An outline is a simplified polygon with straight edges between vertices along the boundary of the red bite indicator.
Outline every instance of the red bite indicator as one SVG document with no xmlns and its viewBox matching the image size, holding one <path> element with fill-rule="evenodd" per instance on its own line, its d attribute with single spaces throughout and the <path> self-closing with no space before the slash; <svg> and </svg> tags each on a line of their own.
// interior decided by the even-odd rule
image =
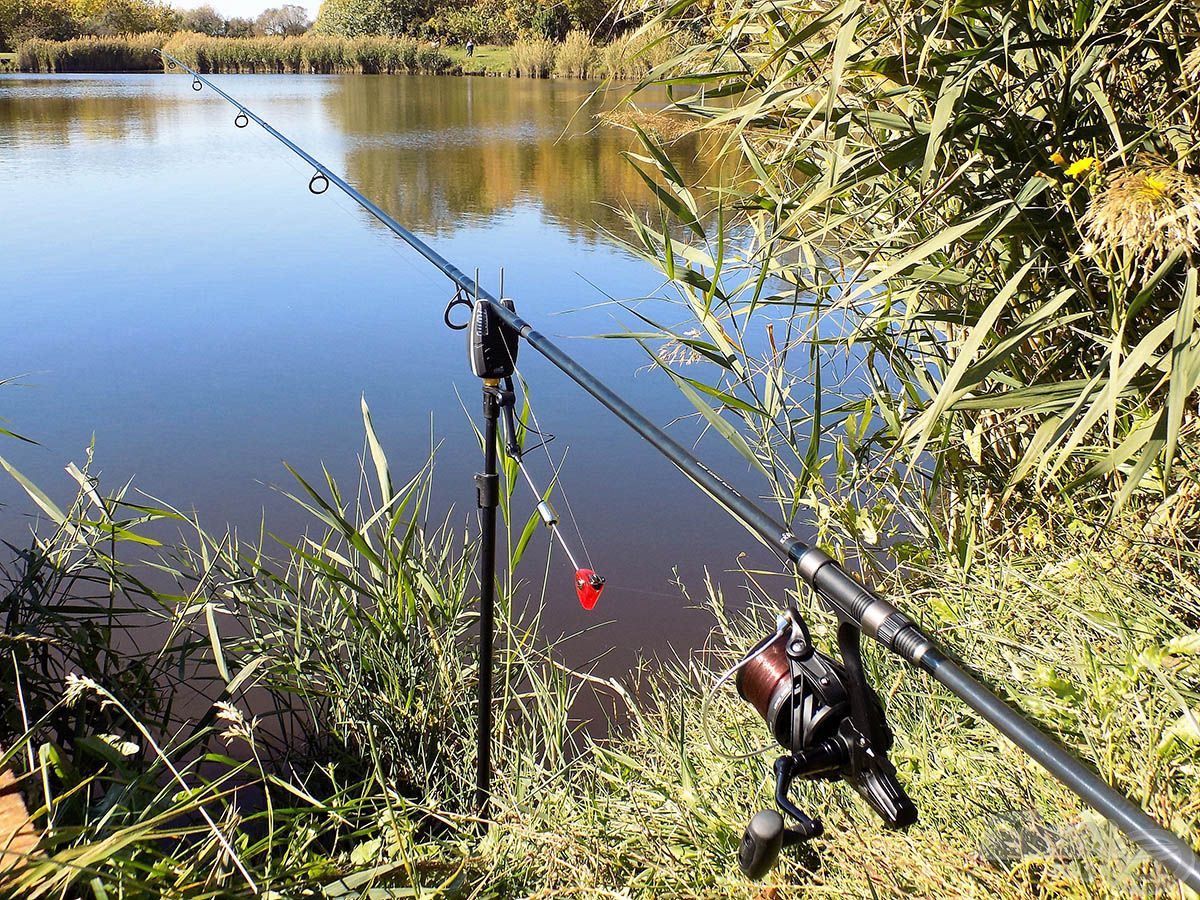
<svg viewBox="0 0 1200 900">
<path fill-rule="evenodd" d="M 592 569 L 578 569 L 576 573 L 576 588 L 578 597 L 582 607 L 586 610 L 592 610 L 595 606 L 604 589 L 605 583 L 605 578 L 597 574 Z"/>
</svg>

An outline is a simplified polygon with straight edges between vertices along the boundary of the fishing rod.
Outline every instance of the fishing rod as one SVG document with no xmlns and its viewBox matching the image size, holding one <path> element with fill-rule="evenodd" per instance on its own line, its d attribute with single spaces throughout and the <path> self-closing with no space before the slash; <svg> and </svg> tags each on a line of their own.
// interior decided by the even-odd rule
<svg viewBox="0 0 1200 900">
<path fill-rule="evenodd" d="M 484 377 L 485 471 L 479 491 L 482 503 L 495 475 L 499 389 L 508 363 L 499 361 L 505 353 L 515 368 L 516 346 L 523 340 L 651 445 L 794 570 L 837 617 L 840 663 L 814 649 L 799 609 L 790 606 L 781 625 L 744 659 L 738 689 L 771 724 L 774 737 L 789 753 L 776 762 L 776 804 L 801 824 L 785 831 L 777 812 L 758 813 L 751 821 L 739 849 L 739 863 L 748 876 L 762 875 L 785 843 L 797 843 L 819 832 L 819 823 L 805 816 L 786 797 L 793 778 L 846 779 L 890 826 L 903 827 L 915 820 L 915 810 L 899 785 L 886 754 L 892 740 L 880 704 L 863 673 L 860 640 L 864 635 L 938 681 L 1193 890 L 1200 890 L 1200 858 L 1185 841 L 1150 817 L 950 658 L 906 614 L 869 589 L 820 549 L 803 544 L 785 525 L 740 492 L 516 313 L 513 301 L 497 299 L 360 192 L 211 81 L 168 54 L 158 51 L 171 68 L 181 68 L 193 77 L 192 89 L 210 88 L 238 110 L 234 123 L 243 128 L 251 120 L 315 168 L 308 189 L 322 194 L 332 183 L 438 269 L 472 302 L 471 338 L 496 364 Z M 490 633 L 494 583 L 481 584 L 481 603 L 488 630 L 481 644 L 481 680 L 490 679 Z M 477 796 L 487 797 L 485 761 L 480 760 Z M 491 718 L 481 691 L 481 723 Z M 493 505 L 490 516 L 493 551 L 495 519 Z M 488 531 L 485 514 L 481 530 L 486 543 Z"/>
</svg>

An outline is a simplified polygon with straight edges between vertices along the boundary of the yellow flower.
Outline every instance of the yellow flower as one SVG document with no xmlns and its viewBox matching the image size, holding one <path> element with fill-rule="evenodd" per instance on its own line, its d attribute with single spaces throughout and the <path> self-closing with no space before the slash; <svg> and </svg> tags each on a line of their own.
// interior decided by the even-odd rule
<svg viewBox="0 0 1200 900">
<path fill-rule="evenodd" d="M 1056 150 L 1050 157 L 1051 161 L 1060 166 L 1064 164 L 1066 160 L 1062 153 Z"/>
<path fill-rule="evenodd" d="M 1070 177 L 1077 177 L 1093 168 L 1099 166 L 1098 160 L 1093 157 L 1084 157 L 1072 163 L 1066 170 L 1066 175 Z"/>
<path fill-rule="evenodd" d="M 1140 193 L 1147 199 L 1154 200 L 1165 196 L 1167 185 L 1164 179 L 1152 175 L 1145 177 L 1139 188 Z"/>
</svg>

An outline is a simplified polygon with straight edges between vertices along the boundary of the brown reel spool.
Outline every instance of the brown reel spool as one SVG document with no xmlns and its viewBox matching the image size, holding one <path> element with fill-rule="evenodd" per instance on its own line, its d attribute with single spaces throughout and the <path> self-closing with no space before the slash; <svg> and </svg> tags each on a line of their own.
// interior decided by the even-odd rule
<svg viewBox="0 0 1200 900">
<path fill-rule="evenodd" d="M 785 680 L 790 684 L 792 677 L 790 663 L 786 653 L 787 632 L 781 632 L 767 646 L 739 670 L 735 683 L 740 696 L 752 704 L 762 718 L 767 719 L 771 700 L 780 686 Z"/>
</svg>

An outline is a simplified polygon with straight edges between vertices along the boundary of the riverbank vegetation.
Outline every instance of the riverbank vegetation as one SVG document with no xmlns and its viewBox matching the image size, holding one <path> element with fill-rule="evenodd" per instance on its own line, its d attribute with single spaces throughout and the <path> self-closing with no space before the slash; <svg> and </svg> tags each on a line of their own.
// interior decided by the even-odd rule
<svg viewBox="0 0 1200 900">
<path fill-rule="evenodd" d="M 450 58 L 439 50 L 409 38 L 362 37 L 350 39 L 312 35 L 292 37 L 231 39 L 213 38 L 195 34 L 177 34 L 167 41 L 164 51 L 204 74 L 251 73 L 292 73 L 327 74 L 345 72 L 365 74 L 443 73 L 453 66 Z"/>
<path fill-rule="evenodd" d="M 158 47 L 203 74 L 271 73 L 278 74 L 439 74 L 456 71 L 466 74 L 492 74 L 539 78 L 556 77 L 637 79 L 671 56 L 674 45 L 656 28 L 597 46 L 582 32 L 570 32 L 562 43 L 541 38 L 519 40 L 510 47 L 481 47 L 469 58 L 462 49 L 446 50 L 409 37 L 362 36 L 349 38 L 310 33 L 300 36 L 217 38 L 193 32 L 167 34 L 155 32 L 115 37 L 83 37 L 62 41 L 33 38 L 22 42 L 14 59 L 20 71 L 54 73 L 171 71 L 155 51 Z"/>
<path fill-rule="evenodd" d="M 760 719 L 729 690 L 713 705 L 714 746 L 705 738 L 698 713 L 715 674 L 762 633 L 777 600 L 757 590 L 733 613 L 710 587 L 679 598 L 711 607 L 715 627 L 708 644 L 659 671 L 611 683 L 569 672 L 539 635 L 537 611 L 518 608 L 515 566 L 523 551 L 507 501 L 517 473 L 503 479 L 508 538 L 498 633 L 498 733 L 492 826 L 481 838 L 472 815 L 476 600 L 472 542 L 452 520 L 430 519 L 430 468 L 399 477 L 372 434 L 357 496 L 297 477 L 292 495 L 313 517 L 308 534 L 257 546 L 229 533 L 211 535 L 170 507 L 102 489 L 86 467 L 68 467 L 78 492 L 64 505 L 11 469 L 43 519 L 36 538 L 4 566 L 3 765 L 17 774 L 21 811 L 6 810 L 0 888 L 15 897 L 305 896 L 324 897 L 627 895 L 646 898 L 813 893 L 832 896 L 1095 897 L 1169 888 L 1170 881 L 953 698 L 888 659 L 870 661 L 899 738 L 893 756 L 922 815 L 906 834 L 886 833 L 845 786 L 812 785 L 801 801 L 821 814 L 827 830 L 808 855 L 788 853 L 763 885 L 746 884 L 733 860 L 748 815 L 771 802 L 770 758 L 727 758 L 766 739 Z M 1167 509 L 1137 497 L 1109 523 L 1033 514 L 982 541 L 972 567 L 938 556 L 879 586 L 950 639 L 971 664 L 1128 794 L 1183 832 L 1200 814 L 1195 725 L 1179 708 L 1200 673 L 1194 534 L 1200 523 L 1200 493 Z M 611 737 L 592 736 L 569 716 L 582 690 L 597 690 L 623 721 Z M 830 639 L 830 624 L 817 618 L 817 636 Z"/>
<path fill-rule="evenodd" d="M 33 39 L 21 43 L 17 59 L 21 71 L 45 73 L 170 71 L 155 51 L 158 47 L 203 74 L 254 73 L 296 74 L 326 74 L 350 72 L 364 74 L 439 74 L 454 66 L 447 54 L 408 38 L 365 38 L 347 39 L 316 36 L 218 39 L 191 33 L 170 35 L 150 34 L 118 38 L 85 37 L 62 42 Z"/>
<path fill-rule="evenodd" d="M 24 71 L 69 72 L 156 71 L 159 64 L 144 53 L 146 45 L 167 40 L 198 47 L 194 58 L 214 60 L 213 72 L 274 72 L 289 73 L 445 71 L 449 67 L 434 63 L 434 52 L 454 48 L 451 68 L 464 73 L 584 77 L 638 78 L 683 45 L 666 33 L 636 29 L 644 16 L 615 16 L 608 6 L 584 3 L 543 3 L 538 0 L 497 0 L 447 7 L 380 0 L 325 0 L 315 23 L 308 21 L 301 7 L 287 4 L 266 10 L 254 20 L 223 19 L 209 6 L 179 12 L 154 0 L 42 0 L 34 5 L 22 0 L 0 0 L 0 50 L 17 51 L 19 65 Z M 410 45 L 426 53 L 425 63 L 375 60 L 380 52 L 406 57 Z M 468 42 L 487 53 L 478 59 L 463 52 Z"/>
<path fill-rule="evenodd" d="M 163 70 L 163 61 L 154 51 L 169 39 L 169 35 L 153 32 L 111 38 L 97 37 L 84 37 L 61 41 L 33 38 L 20 43 L 16 58 L 16 64 L 20 71 L 54 73 L 83 72 L 143 72 Z"/>
<path fill-rule="evenodd" d="M 673 90 L 669 107 L 615 121 L 643 136 L 645 149 L 633 162 L 660 192 L 662 218 L 629 217 L 630 247 L 660 268 L 681 311 L 669 327 L 637 333 L 714 434 L 720 434 L 758 470 L 784 518 L 815 517 L 828 547 L 881 578 L 919 583 L 922 570 L 949 560 L 974 575 L 1004 569 L 996 541 L 1026 548 L 1045 576 L 1064 560 L 1024 529 L 1054 519 L 1089 537 L 1090 548 L 1119 546 L 1132 536 L 1109 529 L 1137 504 L 1155 521 L 1185 519 L 1197 493 L 1200 366 L 1196 249 L 1200 244 L 1198 21 L 1194 4 L 1156 0 L 1137 4 L 986 6 L 747 3 L 643 83 Z M 944 594 L 909 602 L 955 651 L 975 665 L 975 636 L 1006 642 L 1039 659 L 1044 678 L 1054 679 L 1077 651 L 1108 680 L 1156 655 L 1152 648 L 1117 650 L 1109 636 L 1087 650 L 1041 652 L 1037 615 L 1002 621 L 984 610 L 943 618 Z M 671 145 L 637 120 L 675 118 L 680 132 L 710 132 L 730 165 L 749 179 L 721 193 L 679 175 Z M 1146 534 L 1147 563 L 1171 574 L 1150 593 L 1165 598 L 1197 577 L 1195 531 Z M 1176 696 L 1175 720 L 1146 746 L 1179 746 L 1194 766 L 1200 695 L 1192 687 Z M 1098 620 L 1065 597 L 1061 611 L 1138 636 L 1153 613 L 1118 596 Z M 1196 844 L 1197 811 L 1188 801 L 1158 808 L 1157 817 Z M 1072 676 L 1059 684 L 1064 708 L 1096 703 L 1096 685 Z M 1176 641 L 1188 642 L 1200 621 L 1190 600 L 1173 627 Z M 1016 700 L 1044 720 L 1051 716 L 1019 677 Z M 711 21 L 707 6 L 676 4 L 670 14 Z M 1126 788 L 1154 810 L 1132 776 Z"/>
<path fill-rule="evenodd" d="M 1187 486 L 1197 427 L 1195 393 L 1200 375 L 1195 248 L 1200 245 L 1200 176 L 1195 174 L 1199 93 L 1195 11 L 1188 4 L 1159 0 L 1134 6 L 1105 5 L 1071 15 L 1003 8 L 946 12 L 919 3 L 895 12 L 840 2 L 812 15 L 804 5 L 751 4 L 741 8 L 709 43 L 692 46 L 646 83 L 702 86 L 656 114 L 695 129 L 715 129 L 752 183 L 733 203 L 705 210 L 654 140 L 638 166 L 660 189 L 667 218 L 657 228 L 632 220 L 633 247 L 662 268 L 700 332 L 695 340 L 676 328 L 660 335 L 698 361 L 688 376 L 707 380 L 742 449 L 771 476 L 770 488 L 788 516 L 809 505 L 837 514 L 829 503 L 890 459 L 876 512 L 841 520 L 846 535 L 880 547 L 903 497 L 931 504 L 918 523 L 939 550 L 967 559 L 974 541 L 1008 510 L 1068 499 L 1100 514 L 1142 494 L 1164 498 Z"/>
</svg>

